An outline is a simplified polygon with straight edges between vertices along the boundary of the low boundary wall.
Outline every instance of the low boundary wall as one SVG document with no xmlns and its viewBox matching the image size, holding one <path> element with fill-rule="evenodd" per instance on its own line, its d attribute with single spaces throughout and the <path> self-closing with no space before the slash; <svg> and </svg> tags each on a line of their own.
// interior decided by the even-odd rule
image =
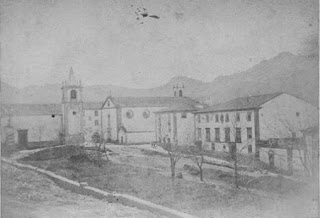
<svg viewBox="0 0 320 218">
<path fill-rule="evenodd" d="M 122 204 L 126 206 L 135 207 L 142 210 L 147 210 L 154 213 L 170 217 L 177 217 L 190 218 L 195 217 L 188 214 L 178 211 L 159 205 L 154 204 L 150 202 L 129 195 L 123 194 L 109 193 L 105 191 L 88 186 L 83 186 L 79 183 L 68 179 L 64 177 L 57 175 L 52 172 L 42 169 L 28 165 L 21 164 L 15 161 L 9 160 L 1 157 L 1 161 L 17 167 L 22 169 L 26 169 L 33 170 L 47 176 L 51 179 L 61 187 L 76 193 L 86 195 L 92 196 L 99 199 L 106 199 L 110 203 L 118 203 Z"/>
</svg>

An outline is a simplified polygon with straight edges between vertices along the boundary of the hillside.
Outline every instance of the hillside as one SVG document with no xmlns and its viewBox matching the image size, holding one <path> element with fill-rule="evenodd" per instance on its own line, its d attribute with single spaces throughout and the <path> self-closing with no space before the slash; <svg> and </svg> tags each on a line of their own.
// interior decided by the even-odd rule
<svg viewBox="0 0 320 218">
<path fill-rule="evenodd" d="M 318 85 L 319 77 L 318 58 L 294 55 L 288 52 L 284 52 L 268 60 L 264 60 L 247 71 L 227 76 L 220 76 L 208 84 L 199 80 L 181 76 L 172 78 L 169 82 L 161 86 L 150 89 L 134 89 L 111 85 L 88 86 L 84 88 L 84 101 L 103 101 L 111 91 L 112 96 L 168 96 L 172 95 L 172 88 L 175 83 L 182 82 L 185 87 L 185 95 L 193 98 L 197 98 L 210 104 L 216 103 L 232 99 L 238 97 L 268 93 L 279 92 L 286 92 L 306 100 L 315 105 L 318 105 Z M 4 83 L 2 85 L 2 101 L 5 103 L 59 103 L 61 100 L 61 84 L 47 84 L 44 86 L 30 86 L 19 90 Z"/>
<path fill-rule="evenodd" d="M 282 53 L 271 59 L 263 61 L 246 71 L 228 76 L 220 77 L 216 78 L 211 84 L 211 86 L 207 93 L 201 93 L 202 99 L 210 104 L 227 100 L 238 97 L 277 92 L 286 92 L 288 93 L 304 99 L 309 102 L 315 105 L 318 105 L 318 92 L 319 88 L 318 84 L 319 78 L 319 74 L 318 59 L 302 56 L 297 56 L 287 52 L 286 53 Z"/>
</svg>

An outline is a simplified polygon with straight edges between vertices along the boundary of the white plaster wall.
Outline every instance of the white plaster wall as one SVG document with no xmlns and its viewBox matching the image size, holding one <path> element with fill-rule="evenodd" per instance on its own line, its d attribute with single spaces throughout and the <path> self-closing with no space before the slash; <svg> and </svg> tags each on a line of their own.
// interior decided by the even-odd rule
<svg viewBox="0 0 320 218">
<path fill-rule="evenodd" d="M 154 112 L 159 110 L 163 108 L 160 107 L 123 107 L 121 113 L 123 126 L 128 130 L 126 131 L 150 131 L 154 132 L 155 130 L 155 116 Z M 143 113 L 146 109 L 150 111 L 150 115 L 147 119 L 143 117 Z M 133 117 L 129 119 L 126 115 L 126 114 L 128 110 L 132 110 L 133 112 Z"/>
<path fill-rule="evenodd" d="M 15 130 L 23 129 L 27 129 L 28 131 L 28 141 L 30 142 L 49 141 L 54 141 L 59 139 L 59 133 L 61 129 L 61 116 L 57 115 L 56 114 L 53 118 L 51 115 L 44 115 L 40 116 L 15 116 L 11 118 L 11 124 Z M 5 127 L 8 123 L 8 117 L 4 118 L 1 118 L 1 126 L 3 132 L 4 125 Z M 17 144 L 18 140 L 18 135 L 16 130 L 15 132 L 15 141 Z"/>
<path fill-rule="evenodd" d="M 194 115 L 191 113 L 185 113 L 187 114 L 187 118 L 181 118 L 182 114 L 183 113 L 178 113 L 176 114 L 177 118 L 177 131 L 178 145 L 181 146 L 190 145 L 194 143 Z"/>
<path fill-rule="evenodd" d="M 237 149 L 243 153 L 248 153 L 248 145 L 251 144 L 252 146 L 252 153 L 255 153 L 256 150 L 255 145 L 255 128 L 254 121 L 255 123 L 254 114 L 254 110 L 250 110 L 246 111 L 241 111 L 221 112 L 201 114 L 196 114 L 195 121 L 196 129 L 201 128 L 202 137 L 202 142 L 205 149 L 211 150 L 211 142 L 215 143 L 216 151 L 224 151 L 228 149 L 228 145 L 227 148 L 223 150 L 223 146 L 225 143 L 225 128 L 230 127 L 230 141 L 233 142 L 235 141 L 236 132 L 235 128 L 241 128 L 241 143 L 237 143 Z M 220 142 L 215 142 L 215 132 L 215 128 L 220 128 Z M 206 142 L 206 135 L 205 128 L 210 128 L 210 132 L 211 138 L 210 142 Z M 252 128 L 252 139 L 247 139 L 247 128 Z M 251 112 L 251 121 L 247 121 L 247 112 Z M 236 113 L 239 113 L 240 117 L 240 121 L 236 122 Z M 219 118 L 219 122 L 215 122 L 215 115 L 218 114 Z M 221 123 L 220 117 L 221 113 L 225 119 Z M 226 122 L 226 114 L 230 115 L 229 116 L 229 122 Z M 206 117 L 207 114 L 209 114 L 209 122 L 207 122 Z M 199 124 L 197 116 L 201 117 L 201 121 Z"/>
<path fill-rule="evenodd" d="M 299 130 L 316 125 L 318 121 L 318 113 L 317 109 L 310 104 L 302 100 L 287 94 L 283 94 L 279 96 L 264 104 L 259 111 L 260 131 L 260 140 L 267 140 L 270 138 L 292 138 L 292 132 L 296 133 L 297 137 L 301 137 L 302 135 Z M 298 111 L 300 113 L 299 117 L 295 115 Z"/>
<path fill-rule="evenodd" d="M 171 142 L 173 142 L 173 115 L 169 113 L 162 113 L 160 114 L 159 114 L 161 121 L 161 136 L 162 136 L 161 140 L 163 141 L 163 137 L 170 138 Z M 171 131 L 169 131 L 169 124 L 168 126 L 169 121 L 170 119 L 171 125 Z"/>
<path fill-rule="evenodd" d="M 109 138 L 108 137 L 107 133 L 108 123 L 108 114 L 110 114 L 111 133 L 111 139 L 113 140 L 117 140 L 117 112 L 116 108 L 106 108 L 102 110 L 102 129 L 104 136 L 105 139 Z"/>
<path fill-rule="evenodd" d="M 101 110 L 85 110 L 84 113 L 84 126 L 85 140 L 87 141 L 91 141 L 91 139 L 92 135 L 96 132 L 101 132 Z M 96 127 L 95 123 L 95 119 L 96 120 L 98 121 L 98 125 Z M 97 111 L 98 112 L 98 116 L 95 116 L 95 111 Z"/>
</svg>

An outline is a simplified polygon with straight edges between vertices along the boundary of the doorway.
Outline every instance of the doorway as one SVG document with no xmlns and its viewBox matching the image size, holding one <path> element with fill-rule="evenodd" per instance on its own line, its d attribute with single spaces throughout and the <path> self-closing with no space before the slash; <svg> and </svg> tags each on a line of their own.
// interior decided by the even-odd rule
<svg viewBox="0 0 320 218">
<path fill-rule="evenodd" d="M 28 130 L 17 130 L 18 134 L 18 143 L 19 147 L 27 148 L 28 144 Z"/>
<path fill-rule="evenodd" d="M 269 166 L 270 168 L 274 168 L 275 167 L 274 160 L 274 153 L 271 149 L 268 153 L 269 159 Z"/>
</svg>

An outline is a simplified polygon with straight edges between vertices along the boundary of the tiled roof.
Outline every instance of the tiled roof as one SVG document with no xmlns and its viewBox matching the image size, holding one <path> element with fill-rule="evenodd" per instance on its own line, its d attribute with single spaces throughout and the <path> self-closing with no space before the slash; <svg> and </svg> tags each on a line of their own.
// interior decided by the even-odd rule
<svg viewBox="0 0 320 218">
<path fill-rule="evenodd" d="M 200 109 L 202 109 L 194 105 L 185 104 L 181 104 L 177 105 L 175 104 L 171 106 L 160 110 L 154 113 L 158 113 L 175 112 L 192 112 Z"/>
<path fill-rule="evenodd" d="M 62 114 L 62 109 L 61 104 L 5 104 L 1 105 L 1 116 L 7 116 L 11 115 L 16 116 L 26 116 L 51 115 L 55 115 Z"/>
<path fill-rule="evenodd" d="M 259 107 L 263 104 L 280 95 L 284 93 L 272 93 L 274 94 L 269 94 L 254 96 L 245 97 L 241 98 L 234 99 L 229 101 L 214 105 L 204 109 L 196 111 L 195 113 L 215 112 L 216 111 L 230 111 L 237 110 L 254 109 Z"/>
<path fill-rule="evenodd" d="M 187 97 L 108 97 L 106 101 L 104 102 L 103 106 L 108 99 L 111 98 L 111 101 L 118 107 L 168 107 L 172 105 L 194 105 L 199 104 L 199 103 L 192 99 Z"/>
<path fill-rule="evenodd" d="M 104 102 L 84 102 L 83 105 L 84 110 L 100 110 L 102 106 L 102 103 Z"/>
</svg>

